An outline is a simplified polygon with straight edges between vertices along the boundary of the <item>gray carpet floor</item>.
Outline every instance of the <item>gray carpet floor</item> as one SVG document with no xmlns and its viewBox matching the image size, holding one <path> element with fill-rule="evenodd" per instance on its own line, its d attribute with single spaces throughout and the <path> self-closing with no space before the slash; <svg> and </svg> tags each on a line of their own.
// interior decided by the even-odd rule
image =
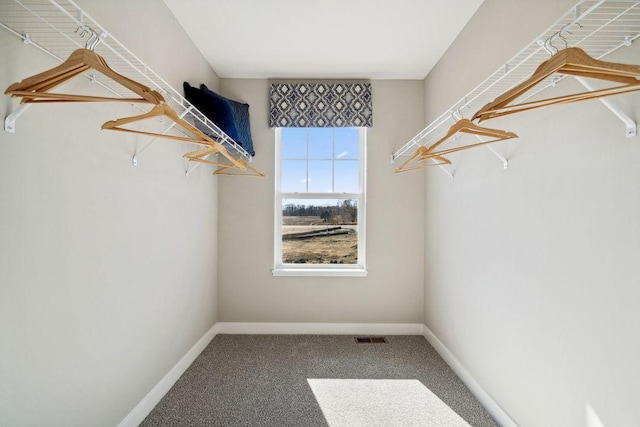
<svg viewBox="0 0 640 427">
<path fill-rule="evenodd" d="M 328 425 L 320 406 L 314 395 L 307 379 L 406 379 L 417 380 L 473 427 L 498 426 L 466 387 L 422 336 L 387 336 L 387 344 L 356 344 L 353 336 L 279 335 L 223 335 L 217 335 L 143 422 L 141 426 L 291 426 L 299 427 Z"/>
</svg>

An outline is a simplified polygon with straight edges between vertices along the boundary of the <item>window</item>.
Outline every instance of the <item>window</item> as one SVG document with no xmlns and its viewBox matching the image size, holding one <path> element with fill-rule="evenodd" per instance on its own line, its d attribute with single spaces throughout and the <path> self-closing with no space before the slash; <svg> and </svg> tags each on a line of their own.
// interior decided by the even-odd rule
<svg viewBox="0 0 640 427">
<path fill-rule="evenodd" d="M 276 128 L 276 169 L 274 275 L 365 275 L 365 202 L 366 128 Z"/>
</svg>

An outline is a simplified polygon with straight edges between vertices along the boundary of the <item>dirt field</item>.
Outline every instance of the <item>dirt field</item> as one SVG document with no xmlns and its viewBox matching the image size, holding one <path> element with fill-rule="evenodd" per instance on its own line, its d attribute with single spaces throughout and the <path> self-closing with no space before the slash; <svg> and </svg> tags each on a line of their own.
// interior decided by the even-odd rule
<svg viewBox="0 0 640 427">
<path fill-rule="evenodd" d="M 327 264 L 357 264 L 357 225 L 345 226 L 350 230 L 348 234 L 310 238 L 302 240 L 283 240 L 282 244 L 283 258 L 283 263 L 304 263 Z M 324 229 L 328 226 L 318 217 L 283 217 L 283 234 L 294 233 L 304 231 Z"/>
</svg>

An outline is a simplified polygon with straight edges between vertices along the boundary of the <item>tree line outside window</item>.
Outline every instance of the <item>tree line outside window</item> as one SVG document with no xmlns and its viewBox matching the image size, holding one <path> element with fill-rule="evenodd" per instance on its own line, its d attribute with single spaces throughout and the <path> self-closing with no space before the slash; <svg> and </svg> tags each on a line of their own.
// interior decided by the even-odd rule
<svg viewBox="0 0 640 427">
<path fill-rule="evenodd" d="M 326 223 L 357 224 L 358 212 L 356 200 L 347 199 L 338 201 L 335 206 L 325 206 L 294 204 L 287 204 L 283 207 L 282 216 L 312 216 L 319 217 Z"/>
</svg>

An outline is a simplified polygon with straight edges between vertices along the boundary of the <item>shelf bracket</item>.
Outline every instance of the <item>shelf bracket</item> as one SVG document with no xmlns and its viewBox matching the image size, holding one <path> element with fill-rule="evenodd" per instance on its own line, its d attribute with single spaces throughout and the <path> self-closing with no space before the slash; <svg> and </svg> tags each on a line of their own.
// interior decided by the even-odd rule
<svg viewBox="0 0 640 427">
<path fill-rule="evenodd" d="M 196 163 L 193 167 L 189 167 L 191 162 L 187 160 L 187 167 L 185 171 L 185 179 L 187 178 L 189 174 L 199 167 L 201 163 Z"/>
<path fill-rule="evenodd" d="M 442 165 L 438 165 L 439 168 L 446 174 L 450 177 L 453 182 L 454 179 L 454 175 L 450 172 Z M 431 160 L 435 163 L 437 163 L 437 160 L 432 158 Z"/>
<path fill-rule="evenodd" d="M 139 152 L 135 153 L 132 159 L 132 165 L 137 167 L 138 163 L 138 157 L 140 156 L 150 148 L 160 137 L 156 136 Z M 174 122 L 167 127 L 160 135 L 165 135 L 172 129 L 176 126 L 176 123 Z M 190 106 L 181 114 L 179 116 L 180 119 L 184 118 L 191 110 L 194 107 Z"/>
<path fill-rule="evenodd" d="M 488 145 L 486 145 L 486 148 L 492 152 L 496 157 L 502 161 L 503 165 L 503 169 L 508 169 L 508 160 L 501 155 L 494 149 Z"/>
<path fill-rule="evenodd" d="M 598 98 L 598 100 L 604 104 L 609 110 L 625 124 L 626 130 L 626 137 L 628 138 L 636 136 L 637 132 L 637 126 L 635 122 L 615 104 L 608 99 L 604 98 Z M 577 81 L 587 89 L 591 91 L 595 90 L 591 85 L 584 77 L 574 76 Z"/>
<path fill-rule="evenodd" d="M 501 160 L 503 165 L 503 169 L 507 169 L 508 167 L 508 160 L 500 154 L 492 147 L 489 145 L 485 145 L 486 148 L 494 154 L 497 158 Z M 476 135 L 477 139 L 481 141 L 481 142 L 485 142 L 481 137 Z"/>
<path fill-rule="evenodd" d="M 10 114 L 5 118 L 4 125 L 4 131 L 11 133 L 15 133 L 15 123 L 18 117 L 20 117 L 32 104 L 22 104 L 18 109 Z M 25 45 L 33 44 L 38 48 L 42 49 L 39 45 L 35 44 L 27 33 L 21 34 L 13 30 L 9 27 L 5 25 L 0 23 L 1 26 L 21 39 Z"/>
<path fill-rule="evenodd" d="M 193 162 L 196 164 L 192 167 L 190 167 L 191 162 L 188 159 L 187 162 L 187 166 L 185 172 L 185 178 L 187 178 L 189 174 L 199 167 L 202 163 L 200 162 Z M 219 153 L 214 153 L 216 160 L 219 156 Z"/>
<path fill-rule="evenodd" d="M 11 133 L 15 133 L 15 121 L 33 104 L 22 104 L 17 110 L 13 112 L 5 118 L 4 127 L 4 131 Z"/>
</svg>

